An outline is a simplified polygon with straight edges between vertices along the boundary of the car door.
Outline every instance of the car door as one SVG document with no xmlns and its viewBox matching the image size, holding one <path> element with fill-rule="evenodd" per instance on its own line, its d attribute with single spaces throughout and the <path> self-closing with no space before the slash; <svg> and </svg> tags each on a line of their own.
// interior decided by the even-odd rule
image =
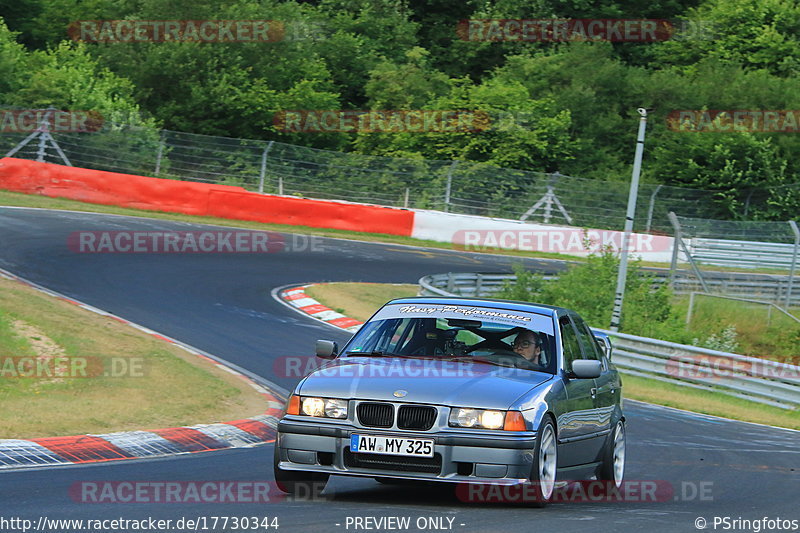
<svg viewBox="0 0 800 533">
<path fill-rule="evenodd" d="M 594 401 L 598 416 L 597 425 L 597 431 L 605 432 L 610 431 L 611 423 L 619 387 L 618 378 L 616 372 L 609 369 L 608 363 L 592 332 L 578 315 L 573 318 L 584 355 L 588 359 L 593 359 L 601 361 L 603 368 L 601 375 L 594 380 L 596 388 Z"/>
<path fill-rule="evenodd" d="M 595 460 L 602 443 L 597 444 L 598 422 L 599 417 L 595 400 L 596 380 L 572 378 L 568 376 L 572 369 L 572 361 L 585 358 L 573 321 L 568 314 L 559 318 L 559 328 L 564 358 L 563 370 L 566 398 L 563 411 L 558 415 L 559 467 L 566 467 L 590 463 Z"/>
</svg>

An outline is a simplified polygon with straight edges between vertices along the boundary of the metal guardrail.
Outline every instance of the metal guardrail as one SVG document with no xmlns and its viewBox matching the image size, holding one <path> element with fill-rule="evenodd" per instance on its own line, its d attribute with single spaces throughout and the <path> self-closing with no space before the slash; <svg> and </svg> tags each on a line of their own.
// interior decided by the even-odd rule
<svg viewBox="0 0 800 533">
<path fill-rule="evenodd" d="M 613 361 L 624 373 L 696 389 L 707 390 L 768 405 L 789 409 L 800 407 L 800 366 L 741 355 L 594 328 L 595 331 L 605 333 L 614 340 Z M 512 277 L 506 274 L 446 273 L 425 276 L 419 280 L 420 295 L 437 296 L 484 296 L 500 287 L 504 281 Z"/>
<path fill-rule="evenodd" d="M 745 268 L 784 268 L 788 270 L 797 262 L 798 250 L 797 246 L 793 244 L 733 240 L 711 239 L 694 237 L 688 242 L 688 247 L 694 260 L 701 264 Z"/>
<path fill-rule="evenodd" d="M 428 286 L 422 288 L 426 295 L 439 295 L 439 290 L 467 297 L 477 297 L 490 296 L 500 289 L 505 281 L 514 281 L 517 277 L 512 274 L 482 273 L 445 273 L 429 275 L 423 278 Z M 751 299 L 755 297 L 776 302 L 785 302 L 787 283 L 784 277 L 777 277 L 773 279 L 705 278 L 705 283 L 709 291 L 734 297 Z M 672 281 L 674 294 L 687 295 L 702 289 L 699 282 L 690 278 L 677 278 Z M 790 306 L 800 306 L 800 291 L 794 291 L 789 300 Z M 653 282 L 657 284 L 668 282 L 667 273 L 655 275 Z M 557 275 L 543 275 L 544 280 L 556 279 Z"/>
</svg>

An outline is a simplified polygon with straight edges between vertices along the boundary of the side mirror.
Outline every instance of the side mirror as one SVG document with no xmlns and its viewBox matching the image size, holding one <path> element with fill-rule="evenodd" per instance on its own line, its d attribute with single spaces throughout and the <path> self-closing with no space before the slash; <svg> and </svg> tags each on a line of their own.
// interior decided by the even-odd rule
<svg viewBox="0 0 800 533">
<path fill-rule="evenodd" d="M 583 359 L 582 359 L 572 361 L 572 376 L 581 379 L 588 379 L 600 377 L 602 370 L 602 364 L 599 360 Z"/>
<path fill-rule="evenodd" d="M 338 346 L 335 342 L 328 340 L 316 340 L 316 356 L 323 359 L 331 359 L 335 358 L 338 353 Z"/>
<path fill-rule="evenodd" d="M 610 337 L 604 333 L 594 332 L 594 336 L 604 353 L 607 359 L 611 360 L 612 353 L 613 347 Z"/>
</svg>

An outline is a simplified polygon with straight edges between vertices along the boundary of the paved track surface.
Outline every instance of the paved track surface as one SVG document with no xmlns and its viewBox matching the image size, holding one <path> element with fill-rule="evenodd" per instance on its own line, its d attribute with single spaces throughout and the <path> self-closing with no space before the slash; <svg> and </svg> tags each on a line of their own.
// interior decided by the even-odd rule
<svg viewBox="0 0 800 533">
<path fill-rule="evenodd" d="M 499 531 L 694 531 L 696 517 L 705 517 L 712 531 L 714 516 L 758 520 L 764 517 L 800 520 L 797 503 L 800 492 L 800 433 L 705 417 L 629 401 L 625 408 L 628 418 L 628 480 L 656 480 L 674 488 L 673 495 L 663 502 L 559 503 L 540 510 L 506 505 L 467 505 L 439 486 L 429 488 L 384 486 L 370 479 L 333 478 L 322 498 L 311 501 L 221 505 L 188 503 L 86 504 L 71 499 L 68 489 L 81 481 L 271 481 L 272 445 L 144 461 L 132 461 L 0 473 L 0 517 L 67 519 L 161 518 L 170 519 L 222 516 L 276 516 L 283 532 L 356 531 L 346 517 L 411 517 L 410 531 L 418 531 L 416 521 L 419 517 L 453 518 L 452 530 L 468 532 Z M 196 230 L 206 228 L 184 223 L 56 211 L 0 208 L 0 266 L 18 275 L 206 350 L 290 389 L 295 379 L 274 376 L 276 357 L 310 354 L 317 337 L 344 341 L 348 336 L 292 312 L 269 297 L 272 288 L 288 284 L 327 281 L 415 282 L 426 273 L 453 271 L 510 271 L 511 258 L 328 239 L 322 239 L 313 250 L 267 254 L 77 254 L 66 246 L 69 233 L 85 230 Z M 525 260 L 526 265 L 554 272 L 562 265 L 543 260 Z"/>
</svg>

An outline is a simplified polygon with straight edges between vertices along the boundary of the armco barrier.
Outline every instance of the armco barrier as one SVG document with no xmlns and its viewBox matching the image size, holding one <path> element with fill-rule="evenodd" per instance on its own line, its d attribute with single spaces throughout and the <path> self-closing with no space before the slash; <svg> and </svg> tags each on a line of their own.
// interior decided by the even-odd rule
<svg viewBox="0 0 800 533">
<path fill-rule="evenodd" d="M 410 236 L 413 228 L 414 213 L 408 210 L 344 202 L 305 199 L 249 192 L 240 187 L 198 183 L 139 176 L 65 166 L 13 158 L 2 158 L 0 162 L 0 189 L 31 194 L 72 199 L 92 203 L 183 214 L 213 216 L 231 219 L 387 234 Z"/>
<path fill-rule="evenodd" d="M 610 336 L 613 342 L 613 362 L 626 373 L 692 388 L 710 390 L 764 404 L 790 409 L 800 407 L 800 366 L 680 344 L 594 328 Z M 465 273 L 456 275 L 440 274 L 425 276 L 419 280 L 420 296 L 467 296 L 484 295 L 497 289 L 510 275 Z"/>
<path fill-rule="evenodd" d="M 487 297 L 500 290 L 505 282 L 516 280 L 516 275 L 500 273 L 450 273 L 430 274 L 420 280 L 422 295 L 442 295 L 450 293 L 468 297 Z M 760 299 L 784 302 L 787 282 L 785 276 L 764 275 L 759 279 L 737 278 L 731 273 L 721 279 L 707 278 L 705 282 L 711 293 L 750 299 L 752 302 L 754 296 Z M 672 289 L 675 294 L 688 295 L 701 289 L 699 282 L 690 278 L 676 278 L 672 283 Z M 669 282 L 666 271 L 655 271 L 653 275 L 653 284 Z M 795 291 L 790 298 L 791 306 L 800 306 L 800 291 Z M 557 275 L 543 275 L 542 278 L 547 281 L 557 279 Z"/>
<path fill-rule="evenodd" d="M 594 251 L 607 244 L 617 251 L 621 248 L 624 233 L 619 231 L 541 224 L 522 221 L 422 210 L 415 210 L 415 216 L 412 237 L 449 243 L 463 250 L 487 250 L 493 248 L 558 253 L 585 257 L 591 252 L 584 247 L 584 238 L 588 237 L 593 243 Z M 631 252 L 645 260 L 661 262 L 670 262 L 674 238 L 670 236 L 633 233 L 630 238 Z"/>
</svg>

